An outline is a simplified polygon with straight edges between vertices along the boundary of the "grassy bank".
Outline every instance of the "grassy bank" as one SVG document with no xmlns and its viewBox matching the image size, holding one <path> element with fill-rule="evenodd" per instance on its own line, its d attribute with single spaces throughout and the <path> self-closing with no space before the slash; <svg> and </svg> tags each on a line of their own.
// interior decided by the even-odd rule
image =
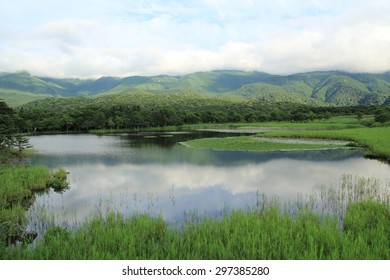
<svg viewBox="0 0 390 280">
<path fill-rule="evenodd" d="M 356 116 L 340 116 L 338 117 L 333 117 L 325 120 L 316 120 L 308 122 L 292 122 L 288 121 L 272 122 L 264 122 L 252 123 L 248 122 L 236 123 L 209 123 L 189 125 L 184 125 L 180 127 L 181 129 L 224 128 L 264 128 L 276 130 L 280 129 L 284 130 L 286 129 L 299 130 L 303 129 L 305 130 L 312 129 L 316 130 L 321 129 L 336 129 L 359 128 L 378 125 L 380 124 L 374 123 L 374 116 L 366 116 L 359 120 Z"/>
<path fill-rule="evenodd" d="M 185 144 L 191 147 L 221 150 L 244 150 L 259 151 L 282 150 L 311 149 L 334 148 L 339 145 L 320 145 L 313 143 L 285 143 L 277 141 L 273 142 L 266 138 L 289 138 L 312 139 L 320 139 L 339 140 L 351 142 L 356 146 L 359 146 L 366 149 L 366 156 L 379 159 L 390 162 L 390 126 L 381 126 L 373 121 L 373 117 L 366 117 L 360 120 L 355 117 L 338 117 L 327 120 L 322 120 L 305 123 L 277 122 L 247 124 L 243 123 L 231 124 L 221 124 L 214 127 L 223 128 L 261 128 L 273 130 L 265 133 L 258 134 L 256 138 L 252 137 L 243 137 L 200 139 L 186 142 Z M 373 127 L 367 127 L 368 124 Z M 258 138 L 264 138 L 263 140 Z"/>
<path fill-rule="evenodd" d="M 163 219 L 142 215 L 125 218 L 120 213 L 110 213 L 105 218 L 97 217 L 87 222 L 80 228 L 74 232 L 58 227 L 49 229 L 42 240 L 32 249 L 26 247 L 8 248 L 5 257 L 20 259 L 187 259 L 334 259 L 389 259 L 389 234 L 390 222 L 389 209 L 379 203 L 366 201 L 352 204 L 348 208 L 343 230 L 339 229 L 337 219 L 329 216 L 324 218 L 312 212 L 302 211 L 294 217 L 282 212 L 277 205 L 270 205 L 261 211 L 233 211 L 220 219 L 200 218 L 189 219 L 180 229 L 169 228 Z"/>
<path fill-rule="evenodd" d="M 35 194 L 46 190 L 52 188 L 56 191 L 62 191 L 68 187 L 66 180 L 67 172 L 63 169 L 52 172 L 45 166 L 27 166 L 21 165 L 19 166 L 4 166 L 0 167 L 0 244 L 7 244 L 16 242 L 17 240 L 22 241 L 28 237 L 25 230 L 26 224 L 26 210 L 32 203 L 35 197 Z"/>
<path fill-rule="evenodd" d="M 389 186 L 381 187 L 377 180 L 356 178 L 345 176 L 338 186 L 326 188 L 319 196 L 313 196 L 282 204 L 275 198 L 269 198 L 259 195 L 257 205 L 250 209 L 226 211 L 222 217 L 200 216 L 196 214 L 189 215 L 184 223 L 177 227 L 168 226 L 162 217 L 152 217 L 145 214 L 135 214 L 126 218 L 121 213 L 111 212 L 87 220 L 76 229 L 53 227 L 48 229 L 43 237 L 34 246 L 22 245 L 3 248 L 2 258 L 7 259 L 186 259 L 361 259 L 390 259 L 390 229 Z"/>
<path fill-rule="evenodd" d="M 373 128 L 359 128 L 353 129 L 331 130 L 296 131 L 274 131 L 258 136 L 273 137 L 304 138 L 311 138 L 334 139 L 352 141 L 365 148 L 367 156 L 368 156 L 384 160 L 390 163 L 390 127 L 375 127 Z"/>
<path fill-rule="evenodd" d="M 360 120 L 355 116 L 338 116 L 340 117 L 335 117 L 325 120 L 316 120 L 308 122 L 291 122 L 287 121 L 277 122 L 259 122 L 255 123 L 247 122 L 225 123 L 210 123 L 188 124 L 176 126 L 153 127 L 134 129 L 95 129 L 88 132 L 98 134 L 121 133 L 159 131 L 191 130 L 201 129 L 224 128 L 257 128 L 280 129 L 335 129 L 358 128 L 365 127 L 368 125 L 375 125 L 373 116 L 366 116 Z"/>
</svg>

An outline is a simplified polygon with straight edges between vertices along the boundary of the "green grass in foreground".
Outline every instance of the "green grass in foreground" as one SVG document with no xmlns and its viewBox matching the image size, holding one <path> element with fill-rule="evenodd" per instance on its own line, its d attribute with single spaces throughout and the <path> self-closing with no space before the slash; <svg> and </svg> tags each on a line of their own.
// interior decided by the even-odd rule
<svg viewBox="0 0 390 280">
<path fill-rule="evenodd" d="M 368 156 L 378 158 L 390 162 L 390 127 L 376 127 L 372 128 L 359 128 L 353 129 L 331 130 L 298 131 L 276 131 L 267 133 L 259 136 L 271 137 L 306 138 L 314 138 L 346 140 L 355 142 L 361 146 L 366 148 L 367 154 Z"/>
<path fill-rule="evenodd" d="M 99 215 L 81 224 L 78 228 L 73 230 L 59 227 L 51 227 L 34 246 L 25 245 L 0 247 L 2 259 L 186 259 L 334 259 L 390 259 L 390 215 L 388 187 L 381 187 L 377 180 L 344 176 L 338 186 L 325 189 L 320 196 L 313 196 L 304 200 L 300 199 L 283 205 L 276 199 L 270 199 L 264 196 L 259 196 L 257 205 L 253 209 L 228 211 L 220 218 L 207 216 L 189 215 L 184 223 L 177 227 L 168 226 L 162 217 L 152 217 L 146 214 L 137 214 L 127 217 L 115 212 Z"/>
<path fill-rule="evenodd" d="M 96 217 L 74 232 L 58 227 L 49 229 L 41 240 L 31 249 L 23 246 L 6 249 L 5 258 L 20 259 L 350 259 L 389 259 L 389 237 L 390 219 L 389 210 L 382 204 L 370 200 L 349 205 L 343 231 L 338 226 L 337 219 L 327 216 L 323 218 L 313 212 L 301 211 L 294 217 L 282 212 L 277 204 L 271 204 L 261 211 L 246 211 L 238 210 L 225 215 L 220 219 L 208 218 L 188 219 L 180 229 L 169 228 L 161 217 L 155 218 L 145 215 L 137 215 L 127 218 L 118 213 L 110 213 L 105 217 Z"/>
<path fill-rule="evenodd" d="M 0 166 L 0 243 L 8 243 L 12 242 L 11 240 L 21 239 L 25 233 L 26 219 L 26 209 L 30 206 L 34 199 L 34 193 L 43 191 L 51 187 L 56 191 L 62 191 L 69 186 L 66 181 L 66 171 L 61 168 L 59 170 L 52 172 L 45 166 Z"/>
<path fill-rule="evenodd" d="M 238 137 L 216 138 L 206 138 L 191 140 L 184 143 L 187 146 L 195 148 L 205 148 L 217 150 L 245 151 L 263 151 L 286 150 L 297 150 L 320 149 L 343 147 L 343 146 L 321 144 L 313 144 L 305 143 L 301 144 L 285 143 L 274 142 L 266 140 L 261 140 L 261 138 L 256 138 L 252 136 L 240 136 Z"/>
</svg>

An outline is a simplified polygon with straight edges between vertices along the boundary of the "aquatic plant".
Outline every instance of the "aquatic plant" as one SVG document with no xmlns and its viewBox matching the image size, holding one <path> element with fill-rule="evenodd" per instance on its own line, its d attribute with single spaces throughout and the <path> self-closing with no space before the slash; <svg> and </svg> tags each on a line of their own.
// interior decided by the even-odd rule
<svg viewBox="0 0 390 280">
<path fill-rule="evenodd" d="M 69 184 L 67 180 L 67 172 L 64 168 L 60 168 L 53 172 L 50 180 L 48 183 L 48 184 L 55 192 L 59 192 L 59 193 L 63 192 L 69 188 Z"/>
</svg>

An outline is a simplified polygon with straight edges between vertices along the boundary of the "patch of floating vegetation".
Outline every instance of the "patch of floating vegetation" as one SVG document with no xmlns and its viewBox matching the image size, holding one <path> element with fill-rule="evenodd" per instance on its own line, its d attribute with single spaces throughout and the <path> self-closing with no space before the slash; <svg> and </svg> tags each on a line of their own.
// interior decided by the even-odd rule
<svg viewBox="0 0 390 280">
<path fill-rule="evenodd" d="M 341 146 L 346 146 L 350 144 L 350 141 L 333 140 L 306 138 L 278 138 L 258 137 L 252 137 L 252 139 L 262 141 L 276 143 L 297 144 L 319 145 L 327 145 L 340 147 Z"/>
<path fill-rule="evenodd" d="M 240 136 L 238 137 L 212 138 L 205 138 L 192 140 L 180 143 L 188 147 L 197 148 L 203 148 L 217 150 L 244 151 L 277 151 L 310 150 L 330 149 L 339 148 L 348 148 L 344 145 L 330 144 L 330 140 L 317 143 L 318 142 L 308 141 L 297 142 L 293 140 L 287 140 L 287 141 L 275 139 L 267 138 L 264 141 L 262 137 Z"/>
</svg>

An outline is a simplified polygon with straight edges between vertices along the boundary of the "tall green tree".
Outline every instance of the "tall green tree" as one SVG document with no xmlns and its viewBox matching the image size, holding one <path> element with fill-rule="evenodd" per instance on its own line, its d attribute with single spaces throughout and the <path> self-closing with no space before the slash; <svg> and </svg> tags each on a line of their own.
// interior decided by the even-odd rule
<svg viewBox="0 0 390 280">
<path fill-rule="evenodd" d="M 2 100 L 0 100 L 0 163 L 8 163 L 17 157 L 17 158 L 21 159 L 22 151 L 26 148 L 30 148 L 29 142 L 27 138 L 16 134 L 16 129 L 15 125 L 16 119 L 14 111 Z"/>
<path fill-rule="evenodd" d="M 12 143 L 12 135 L 14 132 L 13 114 L 13 110 L 2 100 L 0 100 L 0 153 L 3 155 L 7 152 Z"/>
</svg>

